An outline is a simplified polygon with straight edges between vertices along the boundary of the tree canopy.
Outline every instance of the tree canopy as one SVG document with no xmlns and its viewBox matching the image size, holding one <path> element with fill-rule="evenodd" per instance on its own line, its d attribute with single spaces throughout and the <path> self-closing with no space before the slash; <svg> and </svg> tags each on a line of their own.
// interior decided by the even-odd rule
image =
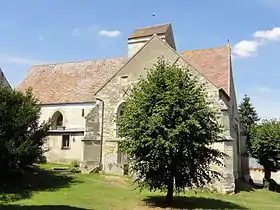
<svg viewBox="0 0 280 210">
<path fill-rule="evenodd" d="M 184 191 L 185 187 L 202 186 L 208 183 L 211 179 L 220 175 L 218 172 L 210 170 L 209 165 L 214 164 L 221 165 L 220 158 L 224 157 L 224 153 L 210 147 L 215 142 L 220 139 L 222 128 L 218 122 L 218 118 L 217 111 L 207 99 L 207 94 L 203 84 L 199 84 L 198 80 L 191 74 L 190 70 L 176 65 L 172 65 L 163 59 L 160 59 L 149 71 L 146 79 L 142 79 L 136 84 L 132 88 L 129 95 L 126 99 L 123 114 L 117 119 L 118 135 L 124 139 L 120 141 L 120 148 L 127 154 L 128 158 L 131 162 L 131 169 L 137 176 L 136 181 L 140 187 L 147 187 L 151 190 L 158 190 L 167 191 L 166 201 L 172 203 L 173 193 Z"/>
<path fill-rule="evenodd" d="M 240 123 L 242 127 L 244 134 L 246 137 L 246 139 L 247 153 L 251 154 L 251 139 L 254 131 L 255 125 L 256 127 L 258 120 L 259 122 L 259 118 L 254 106 L 252 104 L 249 96 L 245 95 L 242 101 L 239 106 L 239 109 Z"/>
<path fill-rule="evenodd" d="M 12 169 L 22 169 L 33 164 L 37 159 L 41 157 L 44 151 L 43 146 L 49 127 L 49 123 L 39 123 L 40 111 L 40 106 L 38 102 L 32 94 L 31 89 L 23 93 L 4 86 L 0 86 L 0 136 L 0 152 L 1 156 L 0 163 L 0 170 L 2 174 Z"/>
<path fill-rule="evenodd" d="M 260 125 L 257 126 L 254 131 L 254 135 L 252 136 L 251 143 L 251 153 L 253 157 L 257 159 L 260 164 L 264 167 L 265 174 L 264 181 L 266 181 L 270 182 L 271 176 L 271 172 L 275 172 L 279 170 L 280 170 L 280 121 L 275 119 L 272 119 L 268 120 L 263 120 Z"/>
</svg>

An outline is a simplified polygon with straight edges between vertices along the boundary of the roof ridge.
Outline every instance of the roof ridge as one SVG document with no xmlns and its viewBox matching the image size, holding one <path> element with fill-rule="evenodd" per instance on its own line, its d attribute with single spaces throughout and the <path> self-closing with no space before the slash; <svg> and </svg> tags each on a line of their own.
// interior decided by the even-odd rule
<svg viewBox="0 0 280 210">
<path fill-rule="evenodd" d="M 133 31 L 135 31 L 139 30 L 144 29 L 155 27 L 167 25 L 170 25 L 171 23 L 172 22 L 169 22 L 165 23 L 154 25 L 144 27 L 138 28 Z"/>
<path fill-rule="evenodd" d="M 218 87 L 215 83 L 210 80 L 202 73 L 201 69 L 195 66 L 194 66 L 192 62 L 190 62 L 190 60 L 185 57 L 180 53 L 174 49 L 168 44 L 162 40 L 160 38 L 160 41 L 172 51 L 176 54 L 178 55 L 178 59 L 176 60 L 174 64 L 178 61 L 179 57 L 180 58 L 190 66 L 195 70 L 193 71 L 196 71 L 199 75 L 203 77 L 209 82 L 216 87 Z"/>
<path fill-rule="evenodd" d="M 98 59 L 93 59 L 83 60 L 71 61 L 59 62 L 55 63 L 51 63 L 39 64 L 33 65 L 30 67 L 34 67 L 45 66 L 52 65 L 67 64 L 78 63 L 90 61 L 99 61 L 104 60 L 115 59 L 126 58 L 126 56 L 121 56 L 119 57 L 110 57 Z"/>
<path fill-rule="evenodd" d="M 214 49 L 225 48 L 230 47 L 228 45 L 225 45 L 221 46 L 213 47 L 205 48 L 190 50 L 184 50 L 181 52 L 190 51 L 195 51 L 208 50 Z"/>
<path fill-rule="evenodd" d="M 121 72 L 124 67 L 139 54 L 154 38 L 159 38 L 155 33 L 139 50 L 125 62 L 124 63 L 112 77 L 105 82 L 107 83 L 104 83 L 102 87 L 97 90 L 94 94 L 96 96 L 110 81 L 120 72 Z"/>
</svg>

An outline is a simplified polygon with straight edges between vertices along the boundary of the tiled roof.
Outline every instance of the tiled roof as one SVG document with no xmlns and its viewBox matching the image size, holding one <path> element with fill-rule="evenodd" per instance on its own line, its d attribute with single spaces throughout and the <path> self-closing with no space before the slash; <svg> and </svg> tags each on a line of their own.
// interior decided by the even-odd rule
<svg viewBox="0 0 280 210">
<path fill-rule="evenodd" d="M 151 35 L 157 34 L 157 35 L 166 33 L 170 24 L 163 24 L 161 25 L 156 25 L 143 28 L 136 29 L 128 39 L 144 37 L 149 36 L 153 36 Z"/>
<path fill-rule="evenodd" d="M 78 102 L 89 102 L 94 100 L 94 94 L 108 79 L 114 75 L 127 59 L 128 58 L 108 58 L 110 59 L 94 60 L 84 61 L 42 65 L 32 66 L 25 79 L 21 82 L 17 88 L 22 91 L 32 87 L 34 95 L 44 104 Z"/>
<path fill-rule="evenodd" d="M 187 61 L 194 67 L 199 71 L 209 80 L 214 84 L 220 88 L 221 88 L 230 96 L 229 78 L 230 76 L 229 68 L 230 60 L 229 62 L 230 54 L 230 47 L 228 46 L 221 46 L 223 47 L 210 48 L 198 50 L 188 50 L 184 51 L 181 53 L 182 55 L 185 59 Z"/>
<path fill-rule="evenodd" d="M 34 95 L 44 104 L 58 103 L 89 102 L 94 100 L 94 93 L 102 87 L 121 67 L 127 60 L 126 56 L 122 58 L 111 58 L 99 60 L 94 60 L 74 62 L 42 65 L 32 66 L 25 79 L 19 84 L 18 89 L 23 90 L 32 87 Z M 221 88 L 230 96 L 229 91 L 229 57 L 230 49 L 227 45 L 223 47 L 212 48 L 197 50 L 191 50 L 183 51 L 181 55 L 194 67 L 204 75 L 210 81 L 217 86 Z"/>
</svg>

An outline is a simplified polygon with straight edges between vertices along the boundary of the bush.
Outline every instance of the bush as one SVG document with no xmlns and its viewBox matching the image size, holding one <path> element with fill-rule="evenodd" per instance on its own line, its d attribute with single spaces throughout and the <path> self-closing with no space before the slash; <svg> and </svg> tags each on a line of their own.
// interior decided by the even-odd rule
<svg viewBox="0 0 280 210">
<path fill-rule="evenodd" d="M 5 172 L 7 176 L 11 170 L 15 170 L 24 169 L 29 166 L 30 166 L 43 156 L 44 151 L 43 146 L 47 137 L 50 124 L 45 122 L 41 124 L 39 122 L 41 108 L 37 100 L 32 94 L 31 90 L 29 90 L 24 93 L 12 89 L 7 87 L 0 86 L 0 136 L 0 155 L 1 153 L 0 165 L 1 177 Z"/>
<path fill-rule="evenodd" d="M 70 163 L 70 166 L 75 168 L 79 167 L 79 165 L 78 161 L 74 160 Z"/>
<path fill-rule="evenodd" d="M 77 168 L 72 168 L 71 167 L 70 172 L 75 173 L 81 173 L 81 170 Z"/>
</svg>

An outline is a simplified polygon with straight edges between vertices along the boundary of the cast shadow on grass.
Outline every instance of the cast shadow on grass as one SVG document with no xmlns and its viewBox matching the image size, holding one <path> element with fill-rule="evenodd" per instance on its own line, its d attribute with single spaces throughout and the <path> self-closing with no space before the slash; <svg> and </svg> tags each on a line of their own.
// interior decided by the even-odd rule
<svg viewBox="0 0 280 210">
<path fill-rule="evenodd" d="M 249 183 L 244 182 L 246 181 L 241 180 L 237 180 L 236 185 L 236 191 L 234 192 L 238 193 L 243 191 L 248 192 L 255 191 L 259 189 L 262 189 L 262 186 L 254 183 L 251 179 L 249 182 Z"/>
<path fill-rule="evenodd" d="M 249 183 L 247 183 L 241 180 L 238 180 L 236 183 L 236 193 L 243 191 L 249 192 L 254 191 L 261 189 L 265 188 L 264 187 L 262 183 L 254 183 L 253 180 L 249 180 Z M 268 188 L 268 190 L 276 193 L 280 193 L 280 185 L 277 183 L 272 179 L 271 178 L 271 182 Z"/>
<path fill-rule="evenodd" d="M 208 198 L 197 197 L 193 197 L 175 196 L 174 199 L 173 204 L 169 205 L 170 206 L 166 205 L 165 200 L 165 196 L 151 196 L 143 200 L 148 206 L 153 207 L 167 208 L 178 209 L 248 209 L 246 208 L 233 203 L 216 199 Z"/>
<path fill-rule="evenodd" d="M 32 206 L 28 206 L 10 205 L 0 205 L 0 210 L 88 210 L 84 208 L 83 208 L 67 206 L 63 205 L 50 205 Z"/>
<path fill-rule="evenodd" d="M 17 174 L 13 176 L 11 175 L 9 179 L 11 181 L 4 183 L 0 183 L 0 202 L 11 202 L 23 199 L 27 199 L 31 197 L 33 193 L 41 191 L 55 191 L 61 188 L 67 188 L 79 182 L 72 176 L 66 175 L 62 175 L 55 173 L 51 171 L 41 169 L 36 167 L 27 170 L 20 174 L 21 175 Z"/>
</svg>

